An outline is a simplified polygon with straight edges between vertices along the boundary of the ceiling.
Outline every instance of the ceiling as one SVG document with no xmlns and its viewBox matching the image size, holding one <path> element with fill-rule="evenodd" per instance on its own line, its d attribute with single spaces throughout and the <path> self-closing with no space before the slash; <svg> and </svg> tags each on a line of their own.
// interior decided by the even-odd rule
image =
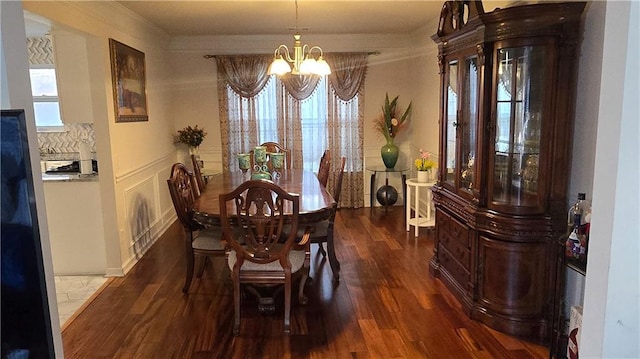
<svg viewBox="0 0 640 359">
<path fill-rule="evenodd" d="M 277 0 L 248 1 L 244 0 L 202 1 L 187 1 L 117 1 L 122 5 L 143 17 L 172 36 L 225 35 L 254 35 L 259 34 L 270 35 L 291 34 L 296 27 L 296 3 L 292 0 L 287 1 Z M 438 17 L 444 1 L 440 0 L 416 0 L 410 1 L 376 0 L 361 1 L 343 0 L 326 1 L 322 0 L 302 0 L 297 3 L 298 13 L 298 29 L 301 33 L 326 34 L 403 34 L 410 33 L 424 26 Z"/>
</svg>

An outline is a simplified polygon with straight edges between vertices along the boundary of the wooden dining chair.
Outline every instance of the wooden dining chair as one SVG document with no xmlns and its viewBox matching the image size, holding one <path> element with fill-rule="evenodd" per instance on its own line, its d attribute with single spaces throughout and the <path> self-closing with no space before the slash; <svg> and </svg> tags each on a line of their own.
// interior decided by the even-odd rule
<svg viewBox="0 0 640 359">
<path fill-rule="evenodd" d="M 336 257 L 334 242 L 334 222 L 340 198 L 343 177 L 346 158 L 342 156 L 338 169 L 335 174 L 335 180 L 333 184 L 333 191 L 332 195 L 335 202 L 331 209 L 330 215 L 327 219 L 314 223 L 312 232 L 310 235 L 310 242 L 318 244 L 318 250 L 324 257 L 328 254 L 330 266 L 333 274 L 334 284 L 339 284 L 339 278 L 340 264 Z M 302 239 L 303 233 L 298 230 L 298 237 Z M 324 250 L 324 243 L 326 243 L 327 251 Z"/>
<path fill-rule="evenodd" d="M 183 163 L 176 163 L 172 166 L 170 176 L 167 181 L 171 198 L 179 220 L 185 232 L 186 264 L 187 264 L 186 273 L 185 284 L 182 291 L 187 294 L 193 277 L 195 258 L 196 255 L 203 258 L 201 266 L 198 272 L 198 278 L 202 276 L 207 259 L 211 256 L 224 256 L 226 247 L 222 237 L 222 231 L 220 227 L 213 227 L 205 228 L 193 219 L 193 211 L 196 198 L 196 190 L 197 184 L 192 173 L 187 168 Z"/>
<path fill-rule="evenodd" d="M 241 284 L 273 285 L 284 284 L 284 330 L 287 335 L 290 331 L 290 317 L 292 282 L 292 274 L 302 274 L 298 296 L 299 302 L 305 305 L 304 286 L 309 273 L 310 261 L 309 233 L 311 228 L 307 229 L 300 242 L 296 243 L 296 231 L 290 232 L 285 241 L 279 242 L 286 222 L 294 229 L 298 229 L 299 213 L 299 194 L 291 194 L 269 180 L 248 180 L 229 193 L 219 195 L 220 215 L 224 237 L 231 247 L 226 260 L 232 273 L 235 317 L 233 333 L 238 336 L 240 327 Z"/>
<path fill-rule="evenodd" d="M 284 153 L 284 169 L 291 169 L 291 151 L 283 146 L 275 142 L 266 142 L 259 145 L 266 147 L 266 153 Z M 253 169 L 255 165 L 254 156 L 254 150 L 249 150 L 250 157 L 251 169 Z M 274 170 L 272 167 L 271 161 L 267 161 L 266 164 L 270 172 Z M 266 159 L 269 160 L 269 158 Z"/>
<path fill-rule="evenodd" d="M 204 178 L 201 171 L 201 163 L 196 157 L 194 154 L 191 154 L 191 158 L 193 169 L 194 177 L 196 181 L 197 185 L 197 194 L 196 199 L 205 189 L 205 183 Z"/>
<path fill-rule="evenodd" d="M 284 153 L 284 168 L 287 169 L 291 169 L 291 151 L 283 146 L 275 142 L 265 142 L 260 145 L 266 147 L 268 154 L 269 152 L 274 153 Z"/>
<path fill-rule="evenodd" d="M 330 150 L 325 150 L 321 158 L 320 162 L 317 176 L 320 183 L 326 188 L 328 182 L 330 170 L 331 162 L 331 157 Z"/>
</svg>

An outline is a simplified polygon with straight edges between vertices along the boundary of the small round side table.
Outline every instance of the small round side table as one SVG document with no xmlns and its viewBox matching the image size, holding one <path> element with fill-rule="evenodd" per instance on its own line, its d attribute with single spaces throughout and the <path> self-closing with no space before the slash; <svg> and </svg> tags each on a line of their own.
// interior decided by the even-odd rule
<svg viewBox="0 0 640 359">
<path fill-rule="evenodd" d="M 218 171 L 210 169 L 201 169 L 201 173 L 204 178 L 206 184 L 207 183 L 208 183 L 209 178 L 220 173 L 220 171 Z"/>
<path fill-rule="evenodd" d="M 411 226 L 415 226 L 415 236 L 418 236 L 419 227 L 431 227 L 435 226 L 435 218 L 433 218 L 431 209 L 432 203 L 432 194 L 431 189 L 435 182 L 418 182 L 416 178 L 411 178 L 406 180 L 407 194 L 406 209 L 406 231 L 408 232 Z M 421 217 L 420 215 L 420 188 L 427 188 L 427 217 Z M 411 217 L 411 199 L 414 198 L 414 217 Z M 414 188 L 416 194 L 412 193 Z"/>
</svg>

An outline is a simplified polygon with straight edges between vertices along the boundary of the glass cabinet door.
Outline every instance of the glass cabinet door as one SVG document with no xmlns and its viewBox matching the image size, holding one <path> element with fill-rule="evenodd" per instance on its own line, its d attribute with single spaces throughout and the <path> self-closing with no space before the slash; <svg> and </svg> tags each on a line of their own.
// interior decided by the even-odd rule
<svg viewBox="0 0 640 359">
<path fill-rule="evenodd" d="M 545 71 L 545 48 L 541 46 L 514 47 L 497 49 L 497 61 L 498 69 L 494 83 L 495 115 L 495 136 L 493 144 L 493 182 L 490 192 L 490 204 L 502 206 L 534 207 L 539 205 L 538 197 L 539 193 L 538 174 L 542 117 L 544 98 L 544 86 L 547 75 Z"/>
<path fill-rule="evenodd" d="M 462 83 L 462 95 L 464 99 L 461 103 L 461 112 L 460 125 L 458 129 L 460 132 L 460 156 L 461 160 L 460 167 L 461 171 L 460 176 L 460 188 L 468 191 L 472 189 L 474 184 L 477 135 L 476 137 L 478 118 L 478 100 L 479 94 L 477 57 L 473 56 L 465 59 Z"/>
<path fill-rule="evenodd" d="M 456 129 L 458 125 L 457 113 L 458 103 L 458 60 L 448 62 L 448 74 L 446 88 L 446 123 L 445 159 L 446 169 L 443 177 L 445 182 L 451 186 L 455 186 L 457 165 L 456 161 L 457 147 L 456 145 L 457 133 Z"/>
<path fill-rule="evenodd" d="M 478 61 L 477 55 L 465 57 L 461 56 L 449 61 L 447 65 L 446 100 L 445 104 L 446 116 L 446 127 L 445 156 L 446 172 L 444 176 L 445 183 L 458 193 L 466 193 L 471 194 L 475 180 L 475 163 L 477 143 L 479 88 Z"/>
</svg>

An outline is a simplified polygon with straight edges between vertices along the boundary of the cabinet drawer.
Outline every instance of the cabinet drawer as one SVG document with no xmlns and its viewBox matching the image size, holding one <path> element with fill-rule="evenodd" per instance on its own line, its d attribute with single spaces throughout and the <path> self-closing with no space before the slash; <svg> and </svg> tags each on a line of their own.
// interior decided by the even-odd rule
<svg viewBox="0 0 640 359">
<path fill-rule="evenodd" d="M 440 238 L 447 236 L 453 241 L 455 241 L 465 248 L 470 249 L 471 245 L 470 236 L 470 229 L 466 226 L 444 212 L 442 211 L 437 211 L 436 216 L 436 221 L 438 228 Z"/>
<path fill-rule="evenodd" d="M 439 252 L 440 263 L 444 270 L 449 273 L 460 286 L 466 290 L 468 286 L 468 282 L 470 281 L 470 275 L 468 270 L 467 270 L 461 265 L 457 261 L 446 249 L 442 248 Z"/>
<path fill-rule="evenodd" d="M 453 257 L 468 271 L 470 267 L 470 249 L 464 246 L 461 241 L 453 237 L 447 232 L 444 232 L 440 234 L 439 240 L 440 248 L 444 247 L 448 252 Z"/>
</svg>

